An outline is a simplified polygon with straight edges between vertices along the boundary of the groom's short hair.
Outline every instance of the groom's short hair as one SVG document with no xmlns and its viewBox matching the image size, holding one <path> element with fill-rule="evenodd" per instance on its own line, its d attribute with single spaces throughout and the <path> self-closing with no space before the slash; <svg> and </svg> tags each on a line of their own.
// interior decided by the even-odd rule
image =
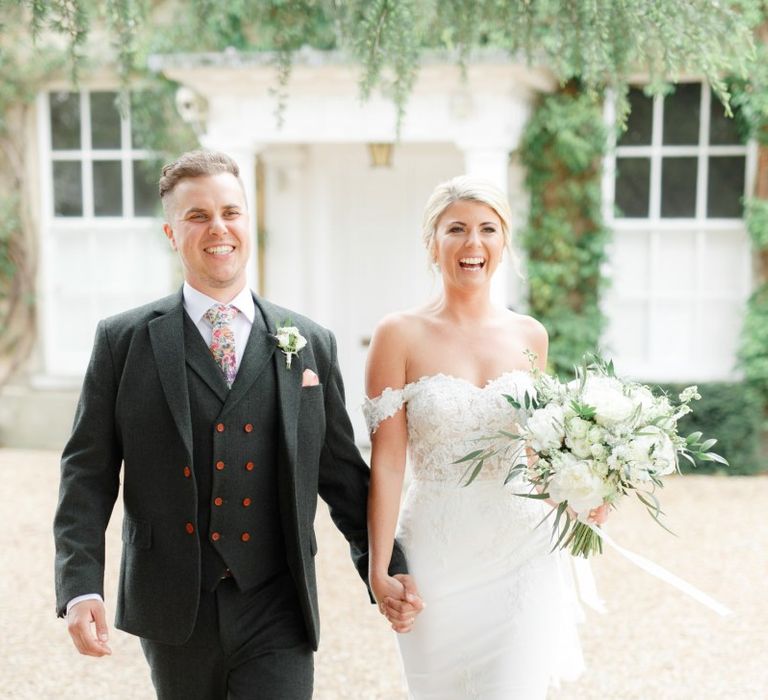
<svg viewBox="0 0 768 700">
<path fill-rule="evenodd" d="M 169 197 L 180 181 L 190 178 L 216 175 L 222 173 L 229 173 L 235 176 L 241 184 L 239 167 L 235 161 L 225 153 L 203 149 L 186 152 L 174 161 L 165 165 L 162 169 L 162 174 L 159 181 L 159 195 L 167 217 Z"/>
</svg>

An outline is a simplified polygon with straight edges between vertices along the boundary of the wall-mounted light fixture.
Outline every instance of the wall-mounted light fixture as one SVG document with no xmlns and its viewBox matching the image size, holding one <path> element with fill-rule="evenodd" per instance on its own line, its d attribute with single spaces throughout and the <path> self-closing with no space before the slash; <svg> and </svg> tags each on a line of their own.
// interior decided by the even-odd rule
<svg viewBox="0 0 768 700">
<path fill-rule="evenodd" d="M 392 167 L 393 143 L 368 143 L 368 147 L 371 165 L 372 168 Z"/>
<path fill-rule="evenodd" d="M 181 86 L 176 92 L 175 98 L 176 108 L 182 120 L 186 123 L 190 125 L 198 136 L 204 133 L 206 129 L 207 114 L 208 108 L 207 102 L 204 98 L 187 86 Z"/>
</svg>

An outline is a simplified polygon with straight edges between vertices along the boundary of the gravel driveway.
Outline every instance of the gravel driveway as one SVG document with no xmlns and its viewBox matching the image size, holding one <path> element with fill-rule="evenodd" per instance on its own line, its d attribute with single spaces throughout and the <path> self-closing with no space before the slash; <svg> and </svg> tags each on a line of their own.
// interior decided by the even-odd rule
<svg viewBox="0 0 768 700">
<path fill-rule="evenodd" d="M 768 699 L 768 478 L 675 477 L 661 495 L 675 538 L 654 525 L 641 509 L 629 504 L 611 518 L 609 531 L 621 545 L 651 558 L 732 607 L 734 615 L 723 619 L 641 571 L 610 551 L 593 564 L 598 586 L 609 610 L 605 616 L 589 611 L 582 635 L 589 669 L 582 679 L 550 693 L 550 700 L 692 699 L 763 700 Z M 63 622 L 54 618 L 51 523 L 58 485 L 58 453 L 0 450 L 3 526 L 0 530 L 0 697 L 29 700 L 149 700 L 153 697 L 147 669 L 136 639 L 112 629 L 113 657 L 102 659 L 81 658 L 72 648 Z M 346 544 L 332 525 L 323 506 L 317 521 L 322 629 L 322 645 L 316 659 L 316 699 L 397 700 L 404 698 L 393 637 L 366 595 L 346 553 Z M 118 511 L 108 532 L 107 603 L 113 603 L 119 551 Z"/>
</svg>

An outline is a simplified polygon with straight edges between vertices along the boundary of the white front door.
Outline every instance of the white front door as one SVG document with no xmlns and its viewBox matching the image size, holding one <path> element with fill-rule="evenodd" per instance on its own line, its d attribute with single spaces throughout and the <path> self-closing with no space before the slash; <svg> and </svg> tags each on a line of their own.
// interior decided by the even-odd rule
<svg viewBox="0 0 768 700">
<path fill-rule="evenodd" d="M 463 160 L 460 152 L 451 145 L 399 145 L 394 147 L 392 168 L 371 168 L 366 146 L 323 147 L 332 166 L 333 195 L 329 212 L 331 255 L 330 259 L 332 324 L 339 340 L 339 357 L 346 385 L 347 403 L 358 443 L 367 444 L 368 437 L 360 406 L 365 395 L 364 376 L 369 341 L 377 323 L 386 314 L 424 304 L 439 288 L 439 278 L 431 271 L 421 237 L 421 219 L 426 200 L 438 183 L 463 172 Z"/>
<path fill-rule="evenodd" d="M 427 198 L 438 183 L 463 172 L 463 157 L 453 145 L 400 144 L 393 147 L 392 167 L 372 168 L 367 147 L 363 143 L 272 147 L 264 153 L 266 204 L 266 294 L 270 299 L 309 316 L 333 330 L 338 340 L 338 353 L 346 390 L 347 405 L 359 444 L 369 442 L 360 406 L 365 395 L 364 377 L 368 343 L 378 321 L 387 313 L 424 304 L 438 288 L 439 279 L 431 272 L 421 238 L 421 217 Z"/>
</svg>

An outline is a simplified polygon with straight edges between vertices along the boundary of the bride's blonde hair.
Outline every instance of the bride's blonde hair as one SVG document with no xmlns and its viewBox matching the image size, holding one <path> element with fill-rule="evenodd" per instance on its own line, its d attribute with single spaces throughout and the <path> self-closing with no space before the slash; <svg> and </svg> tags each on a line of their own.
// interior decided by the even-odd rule
<svg viewBox="0 0 768 700">
<path fill-rule="evenodd" d="M 432 193 L 425 207 L 422 226 L 422 238 L 429 255 L 432 257 L 437 223 L 444 211 L 452 204 L 457 201 L 474 201 L 489 206 L 499 217 L 504 238 L 505 247 L 510 250 L 511 236 L 510 232 L 511 222 L 511 212 L 508 200 L 503 191 L 487 179 L 462 174 L 438 185 Z"/>
</svg>

